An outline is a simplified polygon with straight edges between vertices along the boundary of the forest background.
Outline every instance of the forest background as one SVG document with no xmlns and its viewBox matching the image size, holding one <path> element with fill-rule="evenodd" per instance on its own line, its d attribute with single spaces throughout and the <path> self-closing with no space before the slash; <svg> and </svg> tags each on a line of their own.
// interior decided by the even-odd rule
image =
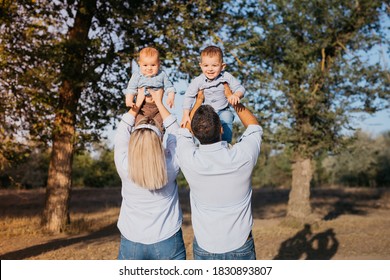
<svg viewBox="0 0 390 280">
<path fill-rule="evenodd" d="M 208 44 L 216 44 L 223 48 L 229 71 L 239 78 L 248 90 L 244 102 L 256 115 L 265 131 L 261 154 L 253 174 L 254 188 L 284 188 L 290 190 L 287 215 L 296 219 L 304 219 L 311 214 L 310 193 L 312 188 L 330 186 L 385 188 L 390 185 L 390 131 L 376 136 L 359 130 L 348 134 L 359 126 L 354 120 L 356 114 L 372 114 L 389 109 L 389 8 L 387 1 L 303 1 L 270 0 L 266 1 L 125 1 L 74 0 L 62 1 L 26 0 L 14 1 L 2 0 L 0 4 L 1 103 L 0 136 L 0 188 L 45 188 L 46 194 L 42 223 L 47 232 L 62 232 L 71 222 L 68 215 L 71 189 L 89 187 L 105 188 L 121 186 L 113 162 L 112 148 L 102 140 L 108 125 L 116 126 L 120 115 L 126 111 L 122 92 L 133 70 L 137 52 L 144 46 L 155 45 L 161 52 L 163 63 L 174 81 L 189 81 L 200 72 L 198 65 L 199 51 Z M 238 122 L 235 127 L 235 136 L 240 135 L 243 129 Z M 181 187 L 187 186 L 182 175 L 178 180 Z"/>
</svg>

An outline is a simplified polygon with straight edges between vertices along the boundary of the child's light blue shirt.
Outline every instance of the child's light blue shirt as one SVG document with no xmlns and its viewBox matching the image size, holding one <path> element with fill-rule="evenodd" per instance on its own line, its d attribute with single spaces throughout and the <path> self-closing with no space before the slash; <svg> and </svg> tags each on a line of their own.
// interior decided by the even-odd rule
<svg viewBox="0 0 390 280">
<path fill-rule="evenodd" d="M 175 92 L 174 86 L 173 85 L 168 76 L 165 72 L 160 70 L 155 76 L 150 77 L 142 75 L 139 71 L 133 73 L 131 77 L 127 87 L 123 92 L 125 94 L 132 94 L 136 95 L 138 91 L 139 88 L 143 88 L 143 87 L 155 89 L 163 88 L 165 93 L 167 94 L 170 92 Z"/>
<path fill-rule="evenodd" d="M 209 80 L 203 73 L 192 80 L 185 94 L 183 102 L 183 109 L 191 109 L 194 103 L 199 90 L 204 90 L 204 103 L 212 106 L 216 112 L 225 109 L 229 105 L 226 97 L 225 96 L 223 83 L 227 82 L 229 86 L 233 93 L 239 91 L 245 94 L 245 89 L 237 79 L 228 72 L 224 71 L 217 77 L 213 80 Z"/>
</svg>

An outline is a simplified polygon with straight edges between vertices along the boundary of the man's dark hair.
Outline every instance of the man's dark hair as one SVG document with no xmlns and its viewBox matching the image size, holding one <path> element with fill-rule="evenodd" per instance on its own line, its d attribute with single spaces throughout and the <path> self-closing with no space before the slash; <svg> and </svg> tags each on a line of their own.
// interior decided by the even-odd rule
<svg viewBox="0 0 390 280">
<path fill-rule="evenodd" d="M 191 121 L 191 128 L 194 135 L 200 142 L 202 144 L 212 144 L 221 141 L 221 123 L 218 115 L 210 105 L 201 105 L 196 111 Z"/>
</svg>

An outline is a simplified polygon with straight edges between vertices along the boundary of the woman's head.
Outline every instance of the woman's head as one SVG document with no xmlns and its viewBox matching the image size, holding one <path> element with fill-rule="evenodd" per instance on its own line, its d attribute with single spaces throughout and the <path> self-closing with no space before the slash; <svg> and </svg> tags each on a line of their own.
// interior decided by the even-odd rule
<svg viewBox="0 0 390 280">
<path fill-rule="evenodd" d="M 159 130 L 152 119 L 145 118 L 138 123 L 130 137 L 128 154 L 129 178 L 138 185 L 149 190 L 156 190 L 161 188 L 166 184 L 168 180 L 165 156 L 161 138 L 161 134 Z"/>
</svg>

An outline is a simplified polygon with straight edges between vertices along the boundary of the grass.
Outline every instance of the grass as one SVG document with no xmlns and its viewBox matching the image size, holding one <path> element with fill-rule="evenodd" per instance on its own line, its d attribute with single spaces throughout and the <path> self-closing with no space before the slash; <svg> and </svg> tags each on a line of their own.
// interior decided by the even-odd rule
<svg viewBox="0 0 390 280">
<path fill-rule="evenodd" d="M 102 210 L 98 213 L 90 212 L 92 213 L 71 213 L 71 223 L 66 228 L 64 233 L 71 235 L 94 232 L 108 225 L 116 222 L 119 214 L 119 208 L 115 207 L 108 207 Z M 40 215 L 36 214 L 35 215 L 26 217 L 0 217 L 0 236 L 6 237 L 10 237 L 28 235 L 37 235 L 44 234 L 41 225 L 41 219 Z"/>
</svg>

